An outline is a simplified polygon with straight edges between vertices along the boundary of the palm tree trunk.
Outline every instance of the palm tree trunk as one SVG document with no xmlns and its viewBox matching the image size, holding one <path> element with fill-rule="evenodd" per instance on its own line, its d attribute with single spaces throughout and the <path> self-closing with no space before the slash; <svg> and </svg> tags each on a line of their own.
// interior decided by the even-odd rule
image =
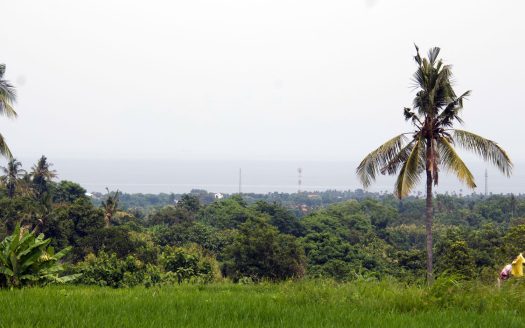
<svg viewBox="0 0 525 328">
<path fill-rule="evenodd" d="M 431 138 L 427 141 L 426 158 L 427 156 L 426 167 L 426 221 L 425 219 L 426 227 L 426 239 L 427 261 L 427 282 L 429 285 L 433 283 L 433 249 L 432 251 L 433 243 L 432 227 L 433 215 L 433 206 L 432 185 L 433 181 L 432 176 L 430 156 L 431 156 Z"/>
</svg>

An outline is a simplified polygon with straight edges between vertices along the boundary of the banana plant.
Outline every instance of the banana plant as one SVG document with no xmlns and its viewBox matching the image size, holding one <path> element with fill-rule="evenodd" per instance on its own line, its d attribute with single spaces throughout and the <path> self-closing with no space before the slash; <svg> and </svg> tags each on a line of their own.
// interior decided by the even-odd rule
<svg viewBox="0 0 525 328">
<path fill-rule="evenodd" d="M 30 231 L 25 228 L 21 228 L 18 222 L 12 235 L 6 237 L 0 244 L 0 287 L 19 287 L 49 283 L 50 282 L 65 283 L 75 279 L 80 275 L 75 275 L 59 276 L 60 272 L 64 270 L 63 265 L 58 261 L 71 251 L 71 247 L 67 247 L 59 252 L 55 253 L 54 248 L 49 246 L 51 239 L 45 239 L 44 235 L 40 234 L 35 237 L 35 231 Z"/>
</svg>

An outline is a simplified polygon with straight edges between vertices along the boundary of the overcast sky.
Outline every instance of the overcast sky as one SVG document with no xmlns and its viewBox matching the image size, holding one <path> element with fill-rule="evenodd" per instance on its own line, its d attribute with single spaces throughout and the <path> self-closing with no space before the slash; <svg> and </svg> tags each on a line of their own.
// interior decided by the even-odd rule
<svg viewBox="0 0 525 328">
<path fill-rule="evenodd" d="M 415 41 L 424 51 L 433 46 L 441 46 L 443 59 L 454 66 L 457 92 L 474 91 L 464 110 L 465 128 L 497 141 L 507 150 L 515 161 L 525 161 L 525 104 L 525 25 L 523 21 L 525 2 L 521 0 L 480 1 L 338 0 L 331 1 L 283 0 L 198 0 L 176 1 L 133 0 L 49 1 L 0 0 L 0 61 L 7 64 L 6 77 L 17 86 L 19 119 L 12 121 L 0 117 L 0 129 L 16 156 L 36 158 L 41 153 L 53 158 L 263 159 L 292 160 L 358 160 L 391 136 L 410 129 L 402 118 L 402 107 L 410 105 L 414 95 L 410 79 L 416 67 L 413 60 Z"/>
</svg>

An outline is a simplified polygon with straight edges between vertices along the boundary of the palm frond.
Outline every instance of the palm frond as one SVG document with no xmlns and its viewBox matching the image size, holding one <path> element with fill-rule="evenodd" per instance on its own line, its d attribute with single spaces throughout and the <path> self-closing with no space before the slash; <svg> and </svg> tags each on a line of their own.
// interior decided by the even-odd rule
<svg viewBox="0 0 525 328">
<path fill-rule="evenodd" d="M 375 179 L 381 168 L 387 164 L 399 153 L 407 139 L 404 134 L 400 135 L 396 136 L 386 142 L 375 150 L 370 153 L 362 160 L 357 169 L 356 172 L 361 182 L 366 189 Z"/>
<path fill-rule="evenodd" d="M 488 161 L 494 165 L 504 174 L 508 176 L 512 173 L 513 164 L 505 151 L 496 142 L 484 138 L 476 134 L 463 130 L 453 129 L 453 138 L 460 146 L 481 156 L 484 160 Z"/>
<path fill-rule="evenodd" d="M 1 155 L 10 159 L 13 157 L 11 152 L 5 141 L 4 137 L 0 134 L 0 153 Z"/>
<path fill-rule="evenodd" d="M 462 119 L 458 116 L 463 107 L 463 100 L 466 100 L 470 95 L 472 91 L 467 91 L 453 101 L 449 103 L 445 108 L 439 115 L 438 119 L 440 125 L 447 127 L 451 127 L 454 120 L 458 121 L 461 125 L 463 123 Z"/>
<path fill-rule="evenodd" d="M 421 57 L 419 53 L 419 47 L 415 44 L 414 44 L 416 51 L 416 56 L 415 54 L 414 59 L 418 65 L 421 65 Z"/>
<path fill-rule="evenodd" d="M 420 169 L 421 150 L 425 147 L 422 147 L 422 140 L 420 137 L 416 142 L 409 155 L 407 159 L 404 163 L 401 169 L 398 177 L 395 184 L 395 195 L 400 199 L 408 195 L 410 192 L 419 181 L 420 179 Z"/>
<path fill-rule="evenodd" d="M 415 140 L 413 140 L 409 143 L 398 152 L 396 156 L 395 156 L 384 166 L 380 169 L 381 174 L 385 174 L 387 173 L 390 175 L 397 173 L 399 166 L 401 166 L 407 160 L 413 149 Z"/>
<path fill-rule="evenodd" d="M 438 47 L 434 47 L 430 49 L 429 48 L 428 57 L 431 65 L 435 65 L 434 64 L 436 60 L 439 55 L 440 51 L 440 48 Z"/>
<path fill-rule="evenodd" d="M 11 118 L 16 118 L 17 114 L 11 105 L 16 101 L 16 91 L 14 87 L 8 81 L 0 79 L 0 115 L 4 115 Z"/>
<path fill-rule="evenodd" d="M 453 172 L 461 182 L 465 183 L 469 188 L 475 188 L 476 186 L 474 179 L 474 177 L 468 168 L 459 156 L 452 145 L 445 138 L 441 137 L 438 140 L 438 148 L 440 156 L 440 162 L 443 167 L 449 171 Z"/>
</svg>

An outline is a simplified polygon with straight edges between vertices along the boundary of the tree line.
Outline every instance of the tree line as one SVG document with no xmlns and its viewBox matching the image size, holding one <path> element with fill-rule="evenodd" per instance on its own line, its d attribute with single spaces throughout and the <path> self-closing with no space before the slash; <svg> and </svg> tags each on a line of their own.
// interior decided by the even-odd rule
<svg viewBox="0 0 525 328">
<path fill-rule="evenodd" d="M 293 208 L 278 202 L 259 201 L 247 202 L 240 194 L 208 203 L 201 202 L 198 194 L 185 194 L 174 204 L 144 209 L 132 208 L 125 210 L 119 204 L 121 193 L 107 192 L 101 202 L 94 202 L 80 185 L 69 181 L 55 181 L 55 171 L 42 180 L 28 179 L 26 173 L 17 177 L 16 186 L 29 185 L 11 190 L 5 182 L 0 185 L 0 239 L 10 235 L 20 226 L 28 231 L 36 229 L 49 240 L 49 246 L 56 250 L 71 249 L 61 260 L 70 276 L 81 274 L 78 283 L 107 285 L 117 287 L 168 282 L 229 280 L 241 282 L 325 277 L 343 281 L 361 278 L 382 279 L 390 277 L 413 283 L 426 281 L 426 230 L 421 215 L 427 202 L 414 196 L 399 200 L 392 194 L 373 197 L 357 197 L 317 209 L 306 215 L 296 215 Z M 459 197 L 450 195 L 436 195 L 434 209 L 436 242 L 434 246 L 436 274 L 491 281 L 496 277 L 499 268 L 522 250 L 525 227 L 525 200 L 522 196 L 504 195 Z M 36 182 L 45 181 L 45 188 Z"/>
</svg>

